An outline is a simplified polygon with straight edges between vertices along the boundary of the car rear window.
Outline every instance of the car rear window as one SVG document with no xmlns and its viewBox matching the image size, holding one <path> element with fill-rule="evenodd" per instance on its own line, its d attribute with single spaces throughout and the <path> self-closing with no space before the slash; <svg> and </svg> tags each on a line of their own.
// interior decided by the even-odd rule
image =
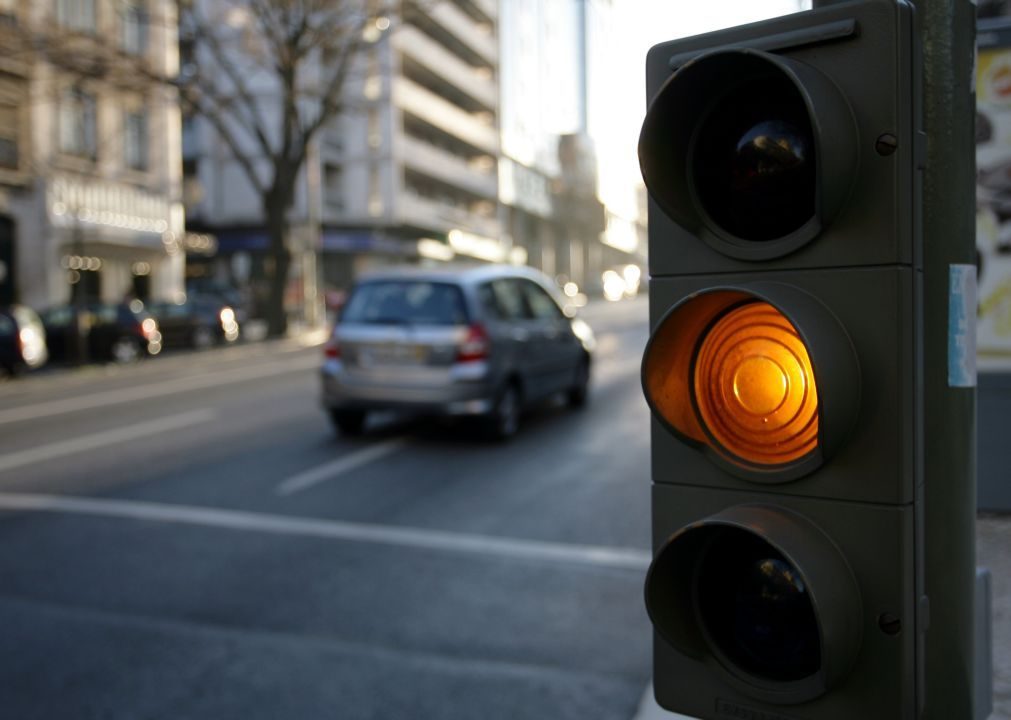
<svg viewBox="0 0 1011 720">
<path fill-rule="evenodd" d="M 466 324 L 468 319 L 462 292 L 458 286 L 448 283 L 419 280 L 384 280 L 367 282 L 358 286 L 352 293 L 341 315 L 341 322 L 368 324 L 454 325 Z"/>
</svg>

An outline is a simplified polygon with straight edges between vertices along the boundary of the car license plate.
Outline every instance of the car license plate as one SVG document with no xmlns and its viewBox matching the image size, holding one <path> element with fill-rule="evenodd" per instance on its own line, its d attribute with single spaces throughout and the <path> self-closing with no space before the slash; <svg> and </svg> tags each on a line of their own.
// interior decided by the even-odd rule
<svg viewBox="0 0 1011 720">
<path fill-rule="evenodd" d="M 363 349 L 361 357 L 362 364 L 369 365 L 385 365 L 394 364 L 399 365 L 424 363 L 427 357 L 427 351 L 424 346 L 411 344 L 386 344 L 382 345 L 374 345 Z"/>
</svg>

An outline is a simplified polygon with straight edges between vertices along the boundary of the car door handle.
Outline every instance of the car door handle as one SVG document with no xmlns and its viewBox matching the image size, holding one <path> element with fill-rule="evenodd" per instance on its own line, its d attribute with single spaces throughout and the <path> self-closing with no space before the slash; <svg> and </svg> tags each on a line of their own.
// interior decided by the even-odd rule
<svg viewBox="0 0 1011 720">
<path fill-rule="evenodd" d="M 525 342 L 529 340 L 530 334 L 527 330 L 523 329 L 514 329 L 511 334 L 512 339 L 519 342 Z"/>
</svg>

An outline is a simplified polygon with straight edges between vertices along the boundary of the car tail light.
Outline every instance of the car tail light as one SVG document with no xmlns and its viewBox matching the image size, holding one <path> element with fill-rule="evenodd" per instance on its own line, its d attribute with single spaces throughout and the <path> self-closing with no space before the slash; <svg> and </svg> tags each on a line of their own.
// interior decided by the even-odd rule
<svg viewBox="0 0 1011 720">
<path fill-rule="evenodd" d="M 341 355 L 341 350 L 339 342 L 335 337 L 332 336 L 323 346 L 324 357 L 328 359 L 340 359 Z"/>
<path fill-rule="evenodd" d="M 463 341 L 458 347 L 456 361 L 459 362 L 472 362 L 486 359 L 488 357 L 490 346 L 489 338 L 486 330 L 481 324 L 475 323 L 468 328 L 467 333 Z"/>
</svg>

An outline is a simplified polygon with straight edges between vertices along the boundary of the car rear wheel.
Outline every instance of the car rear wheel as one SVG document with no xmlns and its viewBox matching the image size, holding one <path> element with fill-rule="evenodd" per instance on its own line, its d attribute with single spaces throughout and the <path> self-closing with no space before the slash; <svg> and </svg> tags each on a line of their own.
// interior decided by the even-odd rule
<svg viewBox="0 0 1011 720">
<path fill-rule="evenodd" d="M 521 399 L 517 384 L 510 383 L 504 387 L 500 394 L 493 410 L 487 419 L 487 430 L 490 437 L 496 440 L 507 440 L 516 434 L 519 428 L 521 409 Z"/>
<path fill-rule="evenodd" d="M 330 417 L 333 425 L 341 434 L 351 436 L 361 435 L 364 430 L 366 418 L 366 413 L 363 411 L 341 410 L 330 410 Z"/>
</svg>

